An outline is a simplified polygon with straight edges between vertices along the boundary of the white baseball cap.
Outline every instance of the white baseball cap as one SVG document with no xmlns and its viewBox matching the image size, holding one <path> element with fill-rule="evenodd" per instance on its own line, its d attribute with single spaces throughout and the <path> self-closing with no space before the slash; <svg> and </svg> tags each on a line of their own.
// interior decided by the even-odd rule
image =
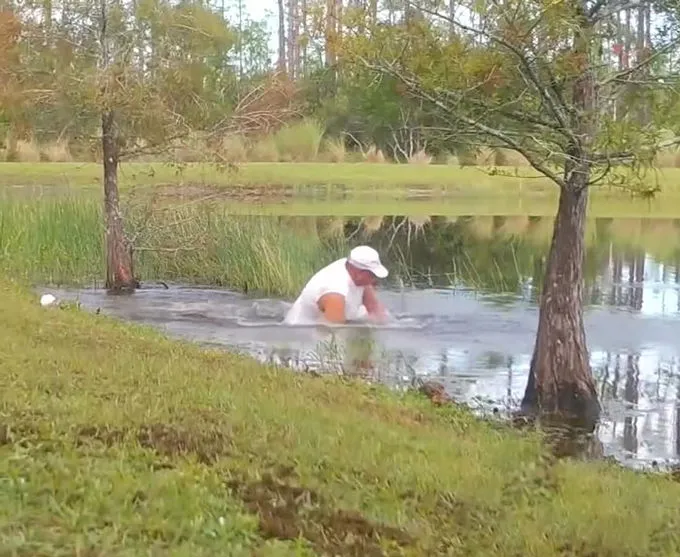
<svg viewBox="0 0 680 557">
<path fill-rule="evenodd" d="M 348 262 L 357 268 L 370 271 L 378 278 L 384 278 L 388 276 L 388 271 L 381 263 L 379 255 L 377 251 L 371 247 L 366 245 L 361 245 L 352 249 L 348 258 Z"/>
</svg>

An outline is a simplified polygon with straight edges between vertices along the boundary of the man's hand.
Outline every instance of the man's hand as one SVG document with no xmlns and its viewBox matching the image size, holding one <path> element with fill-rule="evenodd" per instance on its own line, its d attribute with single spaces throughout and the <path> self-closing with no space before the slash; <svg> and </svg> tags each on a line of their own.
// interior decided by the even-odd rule
<svg viewBox="0 0 680 557">
<path fill-rule="evenodd" d="M 377 324 L 384 324 L 388 319 L 388 313 L 386 309 L 378 299 L 374 287 L 370 286 L 366 286 L 364 290 L 363 301 L 363 305 L 365 306 L 368 313 L 368 320 Z"/>
</svg>

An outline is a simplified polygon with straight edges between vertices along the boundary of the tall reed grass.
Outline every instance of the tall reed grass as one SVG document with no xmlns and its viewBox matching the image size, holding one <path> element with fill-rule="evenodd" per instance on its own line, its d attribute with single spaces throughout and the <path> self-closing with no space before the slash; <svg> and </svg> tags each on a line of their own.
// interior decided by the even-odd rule
<svg viewBox="0 0 680 557">
<path fill-rule="evenodd" d="M 226 286 L 263 294 L 290 297 L 295 295 L 307 279 L 321 266 L 346 253 L 346 244 L 342 236 L 319 236 L 284 225 L 277 218 L 261 216 L 232 216 L 225 205 L 186 205 L 169 207 L 151 212 L 141 206 L 129 208 L 125 215 L 129 234 L 135 244 L 135 272 L 141 281 L 175 281 Z M 71 286 L 98 283 L 104 275 L 104 233 L 101 204 L 97 200 L 85 198 L 37 200 L 0 200 L 0 273 L 34 283 Z"/>
<path fill-rule="evenodd" d="M 257 137 L 247 137 L 237 134 L 226 136 L 217 141 L 212 136 L 196 132 L 175 140 L 161 155 L 145 151 L 130 160 L 144 162 L 174 161 L 187 163 L 220 162 L 244 163 L 249 162 L 331 162 L 335 163 L 352 162 L 382 163 L 393 162 L 377 145 L 357 146 L 352 150 L 348 149 L 343 138 L 326 135 L 324 125 L 311 117 L 295 121 L 291 121 L 269 134 Z M 98 146 L 71 144 L 65 139 L 41 143 L 35 139 L 10 142 L 8 137 L 3 143 L 0 137 L 0 162 L 101 162 Z M 424 151 L 415 152 L 408 160 L 408 164 L 426 165 L 438 163 L 468 166 L 529 166 L 524 158 L 509 150 L 500 149 L 493 152 L 487 149 L 477 154 L 433 157 Z M 144 142 L 140 141 L 137 147 L 144 148 Z"/>
<path fill-rule="evenodd" d="M 331 162 L 335 163 L 352 162 L 383 163 L 395 161 L 375 145 L 361 146 L 355 145 L 353 149 L 348 149 L 343 138 L 328 135 L 323 124 L 313 118 L 306 117 L 299 120 L 291 121 L 269 134 L 257 137 L 248 137 L 236 134 L 226 136 L 217 141 L 210 134 L 195 132 L 174 141 L 162 154 L 145 152 L 129 160 L 141 162 L 165 162 L 169 161 L 189 163 L 213 162 L 217 161 L 237 163 L 256 162 Z M 0 138 L 0 162 L 101 162 L 100 146 L 89 141 L 84 144 L 70 144 L 64 137 L 54 141 L 40 142 L 35 139 L 11 141 L 9 137 Z M 440 153 L 435 157 L 422 149 L 408 157 L 407 163 L 419 165 L 440 164 L 461 166 L 526 168 L 530 166 L 526 158 L 515 151 L 504 148 L 482 148 L 456 153 Z M 663 149 L 656 155 L 655 164 L 661 168 L 680 168 L 680 150 L 676 146 Z M 671 139 L 675 135 L 667 131 L 664 139 Z M 138 147 L 144 147 L 144 142 L 140 141 Z"/>
<path fill-rule="evenodd" d="M 277 131 L 274 137 L 274 140 L 281 162 L 307 162 L 317 160 L 324 132 L 323 127 L 316 121 L 310 119 L 306 119 L 301 122 L 287 125 Z"/>
<path fill-rule="evenodd" d="M 57 200 L 24 201 L 0 200 L 0 271 L 14 277 L 51 284 L 61 284 L 90 281 L 102 276 L 102 267 L 104 263 L 103 241 L 104 233 L 101 205 L 93 201 L 65 198 Z"/>
</svg>

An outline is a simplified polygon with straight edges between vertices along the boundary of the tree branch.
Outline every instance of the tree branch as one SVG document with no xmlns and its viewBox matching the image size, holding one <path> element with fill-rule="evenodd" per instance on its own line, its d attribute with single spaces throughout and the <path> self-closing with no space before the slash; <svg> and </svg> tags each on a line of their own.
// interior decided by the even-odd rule
<svg viewBox="0 0 680 557">
<path fill-rule="evenodd" d="M 134 252 L 158 252 L 171 253 L 176 254 L 180 252 L 192 251 L 196 251 L 200 248 L 194 247 L 177 247 L 173 248 L 155 247 L 157 248 L 151 247 L 142 246 L 138 247 L 133 247 Z"/>
<path fill-rule="evenodd" d="M 587 12 L 587 17 L 592 20 L 597 14 L 605 5 L 607 2 L 607 0 L 597 0 L 591 8 Z"/>
<path fill-rule="evenodd" d="M 547 120 L 542 117 L 542 112 L 532 113 L 522 109 L 516 109 L 512 107 L 521 103 L 527 93 L 527 89 L 523 90 L 511 100 L 501 105 L 490 105 L 469 94 L 485 84 L 488 80 L 473 86 L 463 92 L 455 92 L 446 90 L 440 91 L 441 96 L 449 99 L 457 105 L 463 104 L 463 100 L 477 108 L 485 114 L 494 112 L 516 122 L 530 123 L 538 127 L 541 133 L 550 132 L 550 133 L 559 132 L 556 128 L 554 121 Z M 564 149 L 564 146 L 555 139 L 555 143 Z M 396 65 L 387 63 L 390 67 Z"/>
<path fill-rule="evenodd" d="M 643 60 L 638 62 L 633 66 L 614 74 L 608 78 L 598 83 L 600 87 L 605 86 L 613 82 L 623 80 L 625 77 L 633 74 L 639 70 L 651 64 L 656 59 L 667 52 L 680 45 L 680 38 L 678 38 L 658 49 L 654 53 Z"/>
<path fill-rule="evenodd" d="M 488 115 L 491 113 L 496 113 L 505 118 L 514 122 L 520 122 L 524 124 L 530 124 L 527 134 L 530 135 L 533 133 L 549 137 L 548 142 L 552 143 L 558 147 L 562 152 L 566 151 L 565 145 L 554 135 L 557 130 L 554 122 L 541 117 L 542 112 L 534 113 L 530 112 L 521 108 L 517 109 L 512 107 L 521 102 L 527 92 L 525 89 L 512 100 L 502 105 L 490 105 L 469 94 L 480 86 L 476 85 L 462 93 L 458 93 L 446 90 L 440 91 L 440 96 L 446 99 L 450 99 L 452 104 L 457 107 L 463 103 L 463 99 L 483 114 Z M 387 65 L 394 66 L 394 64 L 388 64 Z M 565 134 L 559 134 L 563 137 Z M 454 111 L 452 107 L 451 112 Z"/>
<path fill-rule="evenodd" d="M 565 134 L 570 141 L 575 145 L 580 145 L 580 140 L 569 127 L 567 114 L 570 112 L 569 107 L 553 97 L 549 88 L 544 85 L 528 59 L 520 50 L 502 38 L 492 33 L 466 25 L 448 16 L 421 6 L 417 6 L 419 10 L 425 13 L 442 19 L 464 30 L 484 37 L 500 45 L 504 48 L 509 51 L 519 60 L 521 67 L 524 71 L 520 70 L 523 75 L 524 73 L 530 82 L 547 104 L 548 108 L 555 118 L 559 126 L 558 130 Z"/>
<path fill-rule="evenodd" d="M 620 162 L 629 161 L 635 159 L 637 155 L 634 151 L 622 151 L 609 154 L 605 153 L 596 153 L 592 155 L 591 160 L 596 163 L 607 162 Z M 664 149 L 680 145 L 680 136 L 673 139 L 656 145 L 655 145 L 654 150 Z"/>
<path fill-rule="evenodd" d="M 588 182 L 588 186 L 594 185 L 601 181 L 605 179 L 610 172 L 612 168 L 612 161 L 608 159 L 605 166 L 604 170 L 600 174 L 594 178 L 590 178 Z"/>
<path fill-rule="evenodd" d="M 415 82 L 394 69 L 391 65 L 379 66 L 373 64 L 361 58 L 362 63 L 369 69 L 387 74 L 398 79 L 415 95 L 431 103 L 444 112 L 452 116 L 454 120 L 458 120 L 486 135 L 496 138 L 504 144 L 523 155 L 532 167 L 552 180 L 561 187 L 566 187 L 565 181 L 537 159 L 530 151 L 525 148 L 516 140 L 506 133 L 482 123 L 462 114 L 453 112 L 451 107 L 426 92 Z"/>
</svg>

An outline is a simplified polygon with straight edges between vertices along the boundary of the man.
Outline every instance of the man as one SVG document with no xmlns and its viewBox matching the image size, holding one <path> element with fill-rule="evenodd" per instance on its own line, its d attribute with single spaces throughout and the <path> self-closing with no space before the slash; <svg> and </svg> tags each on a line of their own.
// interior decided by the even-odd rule
<svg viewBox="0 0 680 557">
<path fill-rule="evenodd" d="M 319 323 L 325 321 L 336 324 L 341 324 L 350 321 L 367 319 L 372 322 L 383 323 L 387 318 L 387 311 L 377 298 L 375 287 L 378 279 L 386 278 L 389 272 L 381 263 L 377 251 L 369 246 L 364 245 L 353 248 L 348 257 L 336 260 L 320 270 L 309 280 L 285 317 L 284 323 L 294 325 Z"/>
</svg>

